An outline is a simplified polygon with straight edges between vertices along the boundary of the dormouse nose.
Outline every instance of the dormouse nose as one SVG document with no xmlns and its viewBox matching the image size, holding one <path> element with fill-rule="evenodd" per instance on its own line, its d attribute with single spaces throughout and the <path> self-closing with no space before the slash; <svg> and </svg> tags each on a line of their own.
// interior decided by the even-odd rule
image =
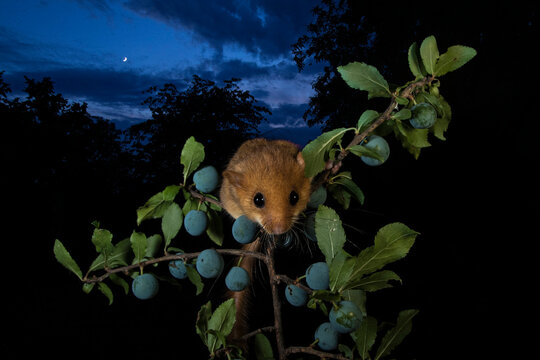
<svg viewBox="0 0 540 360">
<path fill-rule="evenodd" d="M 290 225 L 288 221 L 282 220 L 272 221 L 272 220 L 265 224 L 265 230 L 270 234 L 276 235 L 280 235 L 285 233 L 290 229 Z"/>
</svg>

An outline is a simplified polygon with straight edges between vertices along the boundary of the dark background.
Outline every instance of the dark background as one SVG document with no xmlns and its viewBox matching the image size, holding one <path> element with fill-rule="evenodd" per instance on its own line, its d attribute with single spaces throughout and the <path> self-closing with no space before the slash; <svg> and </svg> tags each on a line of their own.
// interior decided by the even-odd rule
<svg viewBox="0 0 540 360">
<path fill-rule="evenodd" d="M 360 234 L 346 227 L 350 240 L 371 239 L 380 226 L 398 220 L 421 233 L 409 255 L 391 267 L 403 278 L 403 284 L 368 296 L 368 309 L 382 320 L 394 321 L 400 309 L 419 308 L 411 334 L 398 349 L 395 357 L 407 359 L 454 358 L 483 358 L 508 350 L 515 356 L 521 345 L 508 339 L 520 329 L 516 322 L 524 318 L 513 300 L 521 299 L 521 277 L 529 271 L 526 257 L 536 239 L 531 222 L 537 218 L 537 151 L 536 86 L 537 6 L 532 3 L 506 4 L 495 2 L 478 10 L 465 6 L 440 9 L 426 7 L 395 9 L 383 4 L 357 7 L 381 39 L 368 62 L 382 69 L 394 61 L 401 63 L 393 75 L 397 82 L 407 81 L 406 50 L 409 44 L 435 34 L 442 54 L 449 45 L 462 44 L 476 48 L 478 55 L 463 68 L 442 78 L 441 92 L 452 107 L 452 120 L 444 142 L 433 140 L 433 147 L 424 150 L 416 161 L 391 138 L 392 154 L 386 165 L 373 169 L 347 157 L 345 167 L 354 171 L 355 179 L 366 195 L 366 204 L 343 213 L 343 222 L 363 230 Z M 8 358 L 26 358 L 37 353 L 72 358 L 144 358 L 169 357 L 206 359 L 206 350 L 194 330 L 196 310 L 210 298 L 215 305 L 221 298 L 222 285 L 206 281 L 204 293 L 195 298 L 193 286 L 187 282 L 182 290 L 164 283 L 157 298 L 143 302 L 114 288 L 115 297 L 112 307 L 97 290 L 86 296 L 78 279 L 56 263 L 52 251 L 54 239 L 60 239 L 85 271 L 94 257 L 90 222 L 97 219 L 114 233 L 115 241 L 128 236 L 135 227 L 135 211 L 148 197 L 171 183 L 169 178 L 139 179 L 136 187 L 127 177 L 110 186 L 111 177 L 119 175 L 114 163 L 96 172 L 73 159 L 68 172 L 48 177 L 48 181 L 36 183 L 29 177 L 43 149 L 26 142 L 31 134 L 5 132 L 3 154 L 3 172 L 4 236 L 3 299 L 7 299 L 2 324 L 7 333 L 0 339 L 1 352 Z M 284 305 L 284 319 L 301 318 L 285 334 L 298 334 L 299 344 L 304 338 L 296 328 L 323 321 L 307 310 L 292 311 Z M 49 156 L 64 156 L 53 132 L 48 139 Z M 207 238 L 189 239 L 189 246 L 201 249 L 213 245 Z M 341 99 L 366 97 L 362 92 L 350 92 L 334 96 Z M 285 251 L 280 266 L 285 270 L 288 257 L 299 258 Z M 2 119 L 6 130 L 11 123 L 22 119 Z M 164 274 L 166 270 L 162 265 L 155 271 Z M 231 143 L 224 155 L 234 151 Z M 309 264 L 309 251 L 302 250 Z M 234 246 L 227 238 L 225 246 Z"/>
</svg>

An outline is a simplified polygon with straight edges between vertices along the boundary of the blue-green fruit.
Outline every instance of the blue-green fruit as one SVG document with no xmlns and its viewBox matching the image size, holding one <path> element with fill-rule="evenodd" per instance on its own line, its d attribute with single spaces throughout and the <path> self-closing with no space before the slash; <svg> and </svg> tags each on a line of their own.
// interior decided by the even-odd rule
<svg viewBox="0 0 540 360">
<path fill-rule="evenodd" d="M 250 243 L 255 239 L 255 235 L 257 230 L 257 224 L 253 222 L 244 215 L 238 217 L 233 224 L 232 229 L 232 233 L 235 240 L 242 244 L 246 244 Z"/>
<path fill-rule="evenodd" d="M 316 290 L 325 290 L 329 288 L 329 270 L 328 265 L 324 262 L 318 262 L 309 266 L 306 272 L 306 280 L 307 284 L 311 289 Z"/>
<path fill-rule="evenodd" d="M 184 226 L 186 230 L 190 235 L 194 236 L 198 236 L 204 233 L 207 227 L 208 221 L 207 215 L 203 211 L 197 210 L 190 210 L 184 219 Z"/>
<path fill-rule="evenodd" d="M 410 123 L 414 128 L 419 129 L 425 129 L 429 128 L 434 125 L 437 117 L 437 113 L 435 109 L 431 104 L 427 103 L 418 103 L 411 108 L 412 116 Z"/>
<path fill-rule="evenodd" d="M 340 333 L 349 333 L 357 329 L 360 325 L 363 318 L 363 314 L 356 304 L 350 301 L 341 301 L 338 305 L 337 311 L 334 307 L 331 311 L 329 315 L 330 322 L 336 331 Z"/>
<path fill-rule="evenodd" d="M 170 272 L 172 276 L 178 279 L 185 279 L 187 276 L 187 271 L 185 262 L 182 260 L 172 260 L 174 261 L 170 261 L 168 266 Z"/>
<path fill-rule="evenodd" d="M 228 289 L 232 291 L 241 291 L 245 289 L 249 285 L 250 281 L 249 275 L 247 271 L 240 267 L 234 267 L 231 268 L 225 279 L 225 282 Z"/>
<path fill-rule="evenodd" d="M 315 213 L 309 214 L 306 218 L 304 225 L 304 231 L 308 239 L 312 241 L 317 242 L 316 234 L 315 229 Z"/>
<path fill-rule="evenodd" d="M 362 161 L 366 164 L 370 166 L 377 166 L 382 164 L 388 159 L 390 152 L 390 148 L 388 144 L 384 138 L 377 135 L 372 135 L 367 138 L 367 143 L 363 145 L 369 149 L 374 150 L 383 160 L 383 161 L 373 158 L 366 156 L 361 156 Z"/>
<path fill-rule="evenodd" d="M 333 327 L 330 322 L 325 322 L 318 327 L 315 332 L 315 340 L 319 338 L 319 342 L 317 344 L 322 350 L 329 351 L 336 349 L 338 345 L 338 333 Z"/>
<path fill-rule="evenodd" d="M 133 280 L 132 285 L 132 291 L 135 296 L 141 300 L 145 300 L 153 298 L 158 292 L 159 288 L 159 283 L 157 279 L 150 273 L 146 273 L 139 276 Z"/>
<path fill-rule="evenodd" d="M 307 207 L 312 209 L 316 209 L 327 200 L 327 191 L 325 187 L 321 186 L 318 188 L 311 194 Z"/>
<path fill-rule="evenodd" d="M 217 170 L 212 166 L 208 166 L 196 171 L 193 178 L 196 188 L 200 191 L 204 193 L 209 193 L 215 190 L 218 184 L 219 178 Z"/>
<path fill-rule="evenodd" d="M 307 299 L 308 297 L 306 292 L 302 289 L 295 285 L 293 285 L 289 284 L 285 289 L 285 294 L 286 298 L 290 304 L 297 307 L 301 307 L 307 303 Z"/>
<path fill-rule="evenodd" d="M 218 277 L 221 273 L 224 267 L 224 262 L 223 258 L 216 250 L 212 249 L 206 249 L 200 253 L 197 259 L 196 264 L 196 268 L 200 275 L 205 278 L 214 278 Z"/>
</svg>

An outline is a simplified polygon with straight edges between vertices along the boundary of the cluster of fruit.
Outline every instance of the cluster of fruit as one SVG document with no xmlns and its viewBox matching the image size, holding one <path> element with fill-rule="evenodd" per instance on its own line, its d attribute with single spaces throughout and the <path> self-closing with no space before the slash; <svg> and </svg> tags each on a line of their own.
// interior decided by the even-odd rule
<svg viewBox="0 0 540 360">
<path fill-rule="evenodd" d="M 200 276 L 209 279 L 216 278 L 222 273 L 224 266 L 224 259 L 215 249 L 206 249 L 199 254 L 195 263 L 195 267 Z M 159 283 L 153 274 L 146 273 L 135 278 L 132 284 L 132 291 L 137 298 L 145 300 L 153 297 L 157 294 L 159 287 Z M 254 241 L 257 230 L 257 225 L 246 217 L 242 216 L 235 220 L 232 229 L 233 236 L 240 244 L 246 244 Z M 228 289 L 232 291 L 243 291 L 250 283 L 250 278 L 248 272 L 240 266 L 234 266 L 229 271 L 225 279 L 225 283 Z M 206 215 L 203 211 L 195 210 L 191 210 L 184 219 L 184 222 L 187 232 L 194 236 L 199 236 L 206 230 L 207 224 L 207 219 Z M 188 275 L 187 267 L 194 267 L 183 260 L 174 260 L 169 263 L 169 270 L 172 276 L 178 279 L 185 279 Z M 197 189 L 201 191 L 203 189 L 213 191 L 215 188 L 199 186 L 196 179 Z M 197 177 L 198 171 L 193 178 L 200 179 L 202 177 Z M 206 172 L 212 174 L 213 172 Z"/>
<path fill-rule="evenodd" d="M 435 123 L 437 119 L 437 111 L 431 104 L 424 102 L 420 102 L 411 107 L 409 123 L 414 129 L 427 129 L 432 127 Z M 361 156 L 361 160 L 366 164 L 370 166 L 378 166 L 386 162 L 390 154 L 390 148 L 387 142 L 383 137 L 376 135 L 371 135 L 365 139 L 365 141 L 361 144 L 368 149 L 375 152 L 381 159 L 365 156 Z"/>
<path fill-rule="evenodd" d="M 212 166 L 207 166 L 195 172 L 193 179 L 196 189 L 203 193 L 211 193 L 217 188 L 219 181 L 219 176 L 217 170 Z M 183 220 L 186 231 L 193 236 L 200 236 L 205 232 L 208 226 L 208 219 L 207 214 L 203 211 L 193 209 L 187 213 Z"/>
<path fill-rule="evenodd" d="M 362 322 L 363 316 L 362 312 L 357 305 L 349 301 L 340 301 L 337 306 L 333 307 L 329 314 L 329 321 L 323 323 L 315 330 L 315 340 L 318 340 L 318 346 L 323 350 L 333 350 L 337 348 L 338 342 L 338 337 L 340 333 L 350 333 L 358 328 Z M 318 262 L 309 266 L 306 272 L 305 277 L 308 287 L 314 290 L 327 290 L 329 287 L 329 270 L 328 265 L 324 262 Z M 285 296 L 288 302 L 292 305 L 298 307 L 306 305 L 308 298 L 307 292 L 298 286 L 293 284 L 288 284 L 285 290 Z"/>
</svg>

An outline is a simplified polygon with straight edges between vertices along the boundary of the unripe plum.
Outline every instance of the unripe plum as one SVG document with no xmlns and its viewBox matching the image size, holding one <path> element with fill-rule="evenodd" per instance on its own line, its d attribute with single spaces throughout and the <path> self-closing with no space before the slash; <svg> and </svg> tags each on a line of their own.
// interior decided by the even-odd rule
<svg viewBox="0 0 540 360">
<path fill-rule="evenodd" d="M 255 239 L 255 235 L 257 230 L 257 223 L 253 222 L 248 218 L 244 214 L 243 216 L 238 217 L 233 224 L 232 229 L 232 233 L 235 240 L 242 244 L 246 244 L 250 243 Z"/>
<path fill-rule="evenodd" d="M 250 280 L 248 272 L 244 268 L 235 266 L 231 268 L 226 277 L 225 282 L 228 289 L 232 291 L 241 291 L 245 289 L 249 284 Z"/>
<path fill-rule="evenodd" d="M 200 253 L 197 259 L 196 264 L 196 268 L 200 275 L 205 278 L 214 278 L 218 277 L 221 273 L 224 266 L 224 262 L 223 258 L 216 250 L 212 249 L 206 249 Z"/>
<path fill-rule="evenodd" d="M 295 285 L 290 284 L 286 286 L 285 293 L 286 298 L 290 304 L 297 307 L 301 307 L 307 303 L 307 299 L 308 297 L 306 292 L 302 289 Z"/>
<path fill-rule="evenodd" d="M 318 188 L 311 194 L 307 207 L 312 209 L 316 209 L 327 200 L 327 191 L 325 187 L 321 186 Z"/>
<path fill-rule="evenodd" d="M 212 166 L 207 166 L 195 172 L 193 179 L 196 188 L 200 191 L 204 193 L 209 193 L 215 190 L 218 184 L 219 178 L 217 170 Z"/>
<path fill-rule="evenodd" d="M 203 211 L 197 210 L 190 210 L 184 219 L 184 225 L 186 230 L 190 235 L 194 236 L 198 236 L 204 233 L 206 229 L 208 224 L 208 220 L 207 215 Z"/>
<path fill-rule="evenodd" d="M 383 161 L 371 157 L 365 156 L 361 156 L 362 161 L 366 164 L 370 166 L 377 166 L 382 164 L 388 159 L 390 152 L 390 148 L 387 142 L 383 137 L 376 135 L 372 135 L 367 138 L 367 142 L 364 146 L 369 149 L 373 150 L 383 158 Z"/>
<path fill-rule="evenodd" d="M 427 103 L 418 103 L 411 108 L 412 116 L 410 123 L 414 128 L 419 129 L 426 129 L 431 127 L 435 122 L 437 117 L 437 113 L 435 109 L 431 104 Z"/>
<path fill-rule="evenodd" d="M 339 303 L 337 310 L 333 307 L 329 315 L 330 322 L 336 331 L 340 333 L 349 333 L 357 329 L 360 325 L 363 318 L 363 314 L 356 304 L 352 303 L 354 302 L 344 300 Z"/>
<path fill-rule="evenodd" d="M 307 284 L 311 289 L 316 290 L 325 290 L 329 288 L 329 270 L 328 266 L 326 262 L 318 262 L 309 266 L 306 272 L 306 280 Z"/>
<path fill-rule="evenodd" d="M 153 275 L 149 273 L 144 274 L 140 275 L 133 280 L 132 285 L 132 291 L 135 296 L 141 300 L 145 300 L 153 298 L 158 292 L 159 288 L 159 283 L 157 279 Z"/>
<path fill-rule="evenodd" d="M 330 322 L 325 322 L 318 327 L 315 332 L 315 340 L 319 338 L 319 342 L 316 344 L 323 350 L 328 351 L 335 350 L 338 345 L 338 333 L 333 327 Z"/>
</svg>

